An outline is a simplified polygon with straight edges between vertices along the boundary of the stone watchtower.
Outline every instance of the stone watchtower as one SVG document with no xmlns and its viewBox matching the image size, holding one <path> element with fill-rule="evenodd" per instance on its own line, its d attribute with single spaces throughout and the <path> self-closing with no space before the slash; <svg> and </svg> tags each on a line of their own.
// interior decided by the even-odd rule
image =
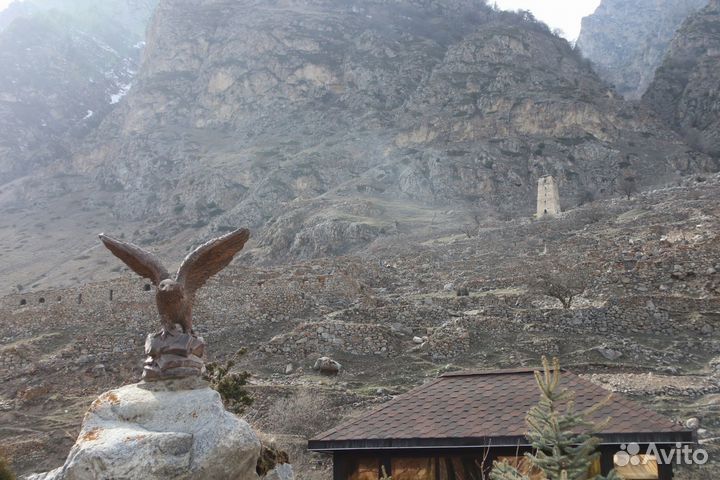
<svg viewBox="0 0 720 480">
<path fill-rule="evenodd" d="M 557 184 L 552 176 L 544 176 L 539 179 L 538 184 L 537 211 L 537 218 L 541 218 L 545 216 L 556 216 L 561 213 L 559 192 Z"/>
</svg>

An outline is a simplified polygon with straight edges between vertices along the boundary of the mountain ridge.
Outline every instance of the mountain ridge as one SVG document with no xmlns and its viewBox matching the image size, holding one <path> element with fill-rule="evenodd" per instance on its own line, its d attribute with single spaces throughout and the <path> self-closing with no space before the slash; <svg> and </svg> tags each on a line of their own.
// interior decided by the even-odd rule
<svg viewBox="0 0 720 480">
<path fill-rule="evenodd" d="M 493 10 L 481 1 L 460 0 L 446 4 L 407 0 L 365 2 L 361 5 L 334 0 L 278 1 L 160 2 L 148 30 L 144 61 L 129 92 L 66 161 L 0 189 L 0 206 L 23 234 L 35 237 L 21 256 L 11 247 L 18 237 L 7 234 L 7 273 L 11 286 L 87 281 L 104 275 L 91 239 L 95 229 L 126 233 L 128 241 L 160 245 L 167 253 L 180 254 L 188 245 L 243 224 L 256 232 L 250 253 L 254 262 L 276 262 L 361 251 L 397 238 L 455 231 L 474 218 L 516 218 L 533 214 L 537 179 L 549 173 L 556 177 L 566 209 L 594 196 L 606 197 L 618 194 L 623 179 L 632 175 L 641 187 L 673 182 L 682 175 L 717 169 L 715 161 L 690 149 L 647 108 L 621 100 L 570 45 L 528 15 Z M 65 258 L 79 258 L 62 265 L 51 259 L 44 242 L 52 242 Z M 19 268 L 45 258 L 58 266 L 52 269 L 36 266 L 18 275 Z M 52 232 L 36 227 L 53 223 Z M 76 246 L 69 238 L 87 238 Z"/>
</svg>

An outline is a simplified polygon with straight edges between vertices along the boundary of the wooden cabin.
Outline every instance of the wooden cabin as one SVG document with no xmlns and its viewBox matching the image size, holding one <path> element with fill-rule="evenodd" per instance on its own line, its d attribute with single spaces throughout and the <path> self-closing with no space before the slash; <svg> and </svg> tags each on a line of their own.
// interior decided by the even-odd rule
<svg viewBox="0 0 720 480">
<path fill-rule="evenodd" d="M 485 480 L 495 460 L 507 460 L 535 480 L 544 478 L 542 472 L 534 471 L 523 454 L 532 450 L 526 437 L 526 413 L 539 401 L 539 393 L 532 369 L 504 370 L 448 373 L 386 403 L 374 410 L 324 433 L 309 441 L 309 450 L 333 454 L 335 480 L 379 480 L 382 465 L 393 480 Z M 643 453 L 653 443 L 661 453 L 696 442 L 694 432 L 616 393 L 612 393 L 593 383 L 570 372 L 562 371 L 561 386 L 575 393 L 576 410 L 582 411 L 610 397 L 607 403 L 589 419 L 598 422 L 610 418 L 598 434 L 600 458 L 592 468 L 597 473 L 607 474 L 613 468 L 626 480 L 668 480 L 672 478 L 672 464 L 664 464 L 661 459 Z M 633 462 L 627 464 L 625 453 L 629 444 L 639 444 L 640 453 Z"/>
</svg>

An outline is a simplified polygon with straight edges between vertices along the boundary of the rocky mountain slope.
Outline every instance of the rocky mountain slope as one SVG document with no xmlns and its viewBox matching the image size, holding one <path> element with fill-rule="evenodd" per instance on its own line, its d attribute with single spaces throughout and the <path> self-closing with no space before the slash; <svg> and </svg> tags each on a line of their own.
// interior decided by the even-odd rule
<svg viewBox="0 0 720 480">
<path fill-rule="evenodd" d="M 595 13 L 583 19 L 581 32 L 577 44 L 584 56 L 591 60 L 595 69 L 603 79 L 614 85 L 617 92 L 630 99 L 639 99 L 652 81 L 655 71 L 662 63 L 674 34 L 686 18 L 707 4 L 707 0 L 603 0 Z"/>
<path fill-rule="evenodd" d="M 154 5 L 153 0 L 116 0 L 100 2 L 85 0 L 29 0 L 12 4 L 0 14 L 0 61 L 3 66 L 0 73 L 0 185 L 32 173 L 43 167 L 71 157 L 73 147 L 109 113 L 127 91 L 138 68 L 143 45 L 145 29 Z"/>
<path fill-rule="evenodd" d="M 720 1 L 712 0 L 706 7 L 686 20 L 675 36 L 663 63 L 657 71 L 654 80 L 643 97 L 643 101 L 648 107 L 657 111 L 666 122 L 683 135 L 687 142 L 697 149 L 720 158 L 720 85 L 718 81 L 720 77 Z"/>
<path fill-rule="evenodd" d="M 355 2 L 333 0 L 247 1 L 161 1 L 149 29 L 144 62 L 128 95 L 77 150 L 71 162 L 0 189 L 0 207 L 15 227 L 5 232 L 8 285 L 68 284 L 78 277 L 89 279 L 100 270 L 90 244 L 67 241 L 98 228 L 125 232 L 134 242 L 160 244 L 175 256 L 190 243 L 243 224 L 256 230 L 254 255 L 257 262 L 348 253 L 399 233 L 430 231 L 439 224 L 459 224 L 468 216 L 506 218 L 532 214 L 537 178 L 549 173 L 557 177 L 567 205 L 576 205 L 580 198 L 615 195 L 624 176 L 632 175 L 645 185 L 660 184 L 683 174 L 717 168 L 708 157 L 693 152 L 647 110 L 619 99 L 564 40 L 553 35 L 546 27 L 517 14 L 495 11 L 480 0 L 457 0 L 442 3 L 407 0 Z M 71 267 L 39 268 L 43 260 L 57 266 L 57 258 L 85 258 Z M 27 242 L 17 249 L 15 232 L 43 240 Z M 63 250 L 48 256 L 47 244 Z M 78 221 L 63 222 L 69 211 Z"/>
<path fill-rule="evenodd" d="M 4 29 L 16 18 L 26 15 L 31 14 L 35 5 L 35 4 L 25 1 L 27 2 L 11 2 L 4 10 L 0 11 L 0 30 Z"/>
<path fill-rule="evenodd" d="M 195 327 L 208 343 L 208 360 L 226 360 L 242 346 L 249 350 L 236 367 L 253 372 L 251 391 L 256 401 L 246 418 L 291 451 L 291 460 L 303 480 L 328 480 L 327 458 L 306 455 L 304 439 L 348 416 L 381 403 L 445 371 L 461 368 L 502 368 L 537 365 L 541 355 L 558 355 L 564 366 L 611 390 L 619 391 L 680 422 L 689 421 L 711 453 L 709 465 L 693 470 L 678 467 L 677 479 L 717 479 L 720 429 L 720 334 L 720 176 L 694 176 L 672 186 L 639 194 L 633 198 L 595 201 L 553 220 L 486 221 L 465 233 L 440 230 L 424 237 L 398 233 L 393 240 L 353 255 L 323 258 L 274 267 L 255 268 L 246 254 L 199 292 L 194 311 Z M 158 327 L 153 294 L 137 276 L 128 273 L 112 280 L 73 288 L 27 292 L 0 298 L 0 454 L 9 457 L 20 474 L 60 466 L 75 439 L 85 410 L 100 392 L 139 380 L 145 335 Z M 559 269 L 585 277 L 588 289 L 567 310 L 534 286 L 536 273 Z M 339 377 L 324 377 L 311 369 L 315 361 L 326 354 L 343 364 Z M 107 271 L 122 264 L 106 251 Z"/>
<path fill-rule="evenodd" d="M 5 143 L 1 159 L 22 158 L 0 185 L 0 290 L 0 327 L 0 451 L 20 473 L 52 469 L 63 462 L 89 403 L 98 393 L 139 379 L 145 335 L 157 327 L 153 291 L 102 248 L 95 234 L 103 230 L 152 248 L 172 268 L 192 244 L 239 225 L 252 227 L 254 238 L 234 264 L 200 291 L 195 309 L 196 329 L 209 343 L 209 360 L 227 360 L 242 346 L 249 349 L 237 366 L 252 371 L 255 404 L 246 417 L 290 451 L 300 479 L 330 479 L 327 459 L 305 453 L 306 437 L 448 370 L 536 365 L 541 355 L 558 355 L 565 366 L 696 429 L 711 453 L 711 463 L 699 471 L 681 470 L 679 479 L 717 478 L 720 378 L 719 181 L 717 159 L 694 150 L 649 107 L 621 99 L 565 41 L 528 17 L 493 10 L 479 0 L 203 0 L 161 0 L 149 27 L 143 61 L 127 94 L 79 135 L 59 132 L 38 145 Z M 568 310 L 538 289 L 536 274 L 555 271 L 581 275 L 588 288 Z M 566 213 L 558 219 L 532 220 L 538 178 L 547 173 L 557 178 Z M 91 41 L 66 66 L 55 66 L 53 49 L 40 48 L 52 70 L 80 79 L 88 72 L 78 65 L 128 57 L 92 53 L 102 44 Z M 30 18 L 18 16 L 0 34 L 12 63 L 36 57 L 20 55 L 28 39 L 4 34 Z M 21 139 L 41 136 L 14 116 L 19 102 L 1 100 L 4 121 Z M 311 369 L 316 359 L 327 354 L 344 365 L 338 377 L 324 377 Z M 63 105 L 92 100 L 107 105 L 107 86 L 66 95 Z M 46 45 L 67 45 L 51 23 L 58 17 L 43 15 L 50 28 L 28 29 Z M 636 178 L 643 191 L 627 198 L 617 196 L 627 175 Z M 27 65 L 10 70 L 20 76 L 36 67 Z M 28 120 L 45 115 L 31 111 Z"/>
</svg>

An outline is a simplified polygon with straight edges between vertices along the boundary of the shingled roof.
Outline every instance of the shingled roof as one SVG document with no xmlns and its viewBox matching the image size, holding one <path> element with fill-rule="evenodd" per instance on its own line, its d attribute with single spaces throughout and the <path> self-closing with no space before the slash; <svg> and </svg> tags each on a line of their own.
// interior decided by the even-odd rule
<svg viewBox="0 0 720 480">
<path fill-rule="evenodd" d="M 309 449 L 319 451 L 432 447 L 443 448 L 527 445 L 525 417 L 530 408 L 538 403 L 539 393 L 532 369 L 504 370 L 448 373 L 388 402 L 377 409 L 319 435 L 309 442 Z M 561 375 L 561 386 L 574 392 L 577 410 L 584 410 L 610 397 L 609 402 L 590 419 L 598 422 L 611 419 L 598 435 L 606 445 L 630 442 L 687 443 L 694 441 L 693 432 L 638 404 L 564 370 Z"/>
</svg>

